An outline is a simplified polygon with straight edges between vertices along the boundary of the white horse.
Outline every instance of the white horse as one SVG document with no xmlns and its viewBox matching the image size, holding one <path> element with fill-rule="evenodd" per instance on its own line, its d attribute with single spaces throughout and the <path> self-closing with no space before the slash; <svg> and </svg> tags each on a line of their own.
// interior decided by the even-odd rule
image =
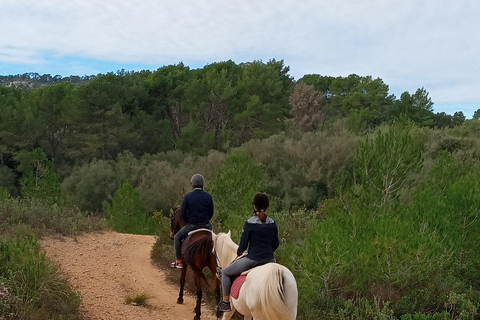
<svg viewBox="0 0 480 320">
<path fill-rule="evenodd" d="M 288 268 L 276 263 L 269 263 L 249 270 L 245 282 L 242 286 L 239 293 L 238 299 L 230 297 L 232 312 L 224 312 L 222 320 L 229 320 L 233 315 L 236 310 L 244 316 L 244 320 L 251 320 L 252 316 L 256 320 L 295 320 L 297 315 L 298 293 L 295 278 Z M 227 233 L 221 233 L 214 236 L 214 249 L 216 253 L 219 267 L 223 269 L 226 267 L 236 258 L 238 245 L 231 240 L 230 231 Z"/>
</svg>

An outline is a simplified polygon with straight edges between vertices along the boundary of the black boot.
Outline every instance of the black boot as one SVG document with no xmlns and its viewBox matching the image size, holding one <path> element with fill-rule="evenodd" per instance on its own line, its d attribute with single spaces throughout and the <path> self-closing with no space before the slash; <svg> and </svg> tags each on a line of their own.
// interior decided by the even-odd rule
<svg viewBox="0 0 480 320">
<path fill-rule="evenodd" d="M 222 301 L 219 302 L 218 307 L 218 311 L 223 312 L 230 312 L 231 310 L 230 302 L 227 302 L 222 300 Z"/>
</svg>

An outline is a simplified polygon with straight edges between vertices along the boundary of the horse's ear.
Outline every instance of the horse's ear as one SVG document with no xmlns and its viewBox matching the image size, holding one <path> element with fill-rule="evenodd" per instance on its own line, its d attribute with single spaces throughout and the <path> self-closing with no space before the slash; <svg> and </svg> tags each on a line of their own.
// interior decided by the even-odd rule
<svg viewBox="0 0 480 320">
<path fill-rule="evenodd" d="M 231 230 L 229 230 L 227 234 L 230 238 L 231 236 Z"/>
</svg>

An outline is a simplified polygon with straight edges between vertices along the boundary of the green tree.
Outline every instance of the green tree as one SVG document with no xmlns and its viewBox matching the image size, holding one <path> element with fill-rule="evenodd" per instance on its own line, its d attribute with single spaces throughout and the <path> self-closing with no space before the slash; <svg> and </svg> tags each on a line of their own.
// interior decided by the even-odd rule
<svg viewBox="0 0 480 320">
<path fill-rule="evenodd" d="M 462 125 L 465 121 L 465 116 L 462 111 L 458 111 L 454 113 L 452 120 L 454 126 L 458 126 Z"/>
<path fill-rule="evenodd" d="M 236 147 L 253 138 L 265 138 L 272 134 L 280 132 L 284 129 L 284 119 L 291 117 L 290 110 L 291 110 L 288 99 L 293 90 L 294 83 L 291 77 L 288 75 L 289 67 L 284 65 L 283 60 L 277 61 L 274 58 L 267 63 L 256 61 L 242 65 L 242 74 L 238 84 L 238 93 L 239 103 L 231 109 L 233 114 L 235 130 L 234 129 L 235 143 Z"/>
<path fill-rule="evenodd" d="M 119 151 L 119 146 L 121 125 L 124 119 L 119 98 L 122 92 L 122 87 L 119 76 L 112 74 L 98 76 L 98 77 L 79 88 L 78 94 L 81 113 L 80 118 L 75 127 L 75 143 L 69 151 L 70 155 L 77 159 L 90 160 L 94 158 L 105 160 L 112 159 Z"/>
<path fill-rule="evenodd" d="M 174 141 L 181 139 L 181 130 L 186 125 L 185 112 L 185 93 L 190 82 L 191 73 L 189 68 L 183 65 L 183 62 L 176 65 L 165 66 L 160 68 L 149 77 L 146 83 L 149 95 L 154 100 L 152 114 L 156 120 L 168 119 L 171 126 L 171 135 Z"/>
<path fill-rule="evenodd" d="M 265 191 L 267 179 L 260 165 L 250 158 L 245 151 L 238 151 L 233 153 L 228 157 L 209 187 L 208 190 L 212 195 L 215 201 L 215 212 L 214 221 L 215 225 L 225 232 L 232 228 L 233 233 L 237 235 L 239 231 L 239 226 L 243 225 L 243 221 L 250 215 L 251 202 L 256 192 Z"/>
<path fill-rule="evenodd" d="M 480 118 L 480 109 L 477 109 L 474 113 L 472 119 L 477 120 L 479 120 Z"/>
<path fill-rule="evenodd" d="M 351 128 L 357 131 L 374 128 L 383 122 L 389 119 L 388 111 L 394 100 L 394 96 L 388 94 L 389 87 L 380 78 L 374 79 L 370 76 L 363 77 L 353 74 L 345 78 L 339 77 L 332 81 L 331 86 L 331 95 L 330 102 L 332 110 L 339 110 L 345 115 L 349 117 Z"/>
<path fill-rule="evenodd" d="M 307 74 L 300 79 L 299 78 L 298 83 L 303 83 L 314 86 L 314 87 L 316 91 L 324 93 L 327 97 L 331 95 L 331 92 L 330 87 L 332 83 L 335 79 L 335 77 L 327 76 L 323 76 L 316 74 Z"/>
<path fill-rule="evenodd" d="M 423 88 L 419 89 L 412 95 L 407 92 L 405 92 L 401 95 L 400 100 L 395 103 L 394 109 L 397 116 L 403 115 L 410 119 L 416 123 L 421 126 L 427 126 L 431 127 L 434 126 L 434 115 L 432 111 L 433 103 L 430 97 L 428 97 L 428 92 Z"/>
<path fill-rule="evenodd" d="M 7 191 L 11 195 L 16 196 L 18 192 L 16 185 L 17 181 L 17 177 L 14 171 L 11 169 L 5 166 L 0 166 L 0 188 L 2 188 Z"/>
<path fill-rule="evenodd" d="M 71 175 L 63 180 L 61 187 L 65 198 L 66 204 L 73 207 L 74 206 L 79 208 L 83 211 L 100 214 L 99 215 L 103 214 L 104 208 L 109 205 L 114 194 L 121 182 L 114 170 L 111 162 L 100 160 L 95 160 L 81 166 L 75 167 Z"/>
<path fill-rule="evenodd" d="M 139 196 L 139 191 L 134 188 L 130 183 L 124 181 L 124 184 L 117 189 L 112 200 L 112 205 L 106 208 L 106 215 L 109 223 L 115 231 L 120 232 L 140 234 L 154 234 L 155 230 L 155 225 L 154 221 L 144 208 Z"/>
<path fill-rule="evenodd" d="M 46 155 L 42 150 L 37 148 L 33 152 L 21 151 L 15 156 L 15 160 L 19 162 L 17 170 L 22 173 L 22 177 L 20 179 L 21 195 L 25 198 L 35 198 L 50 203 L 59 203 L 61 200 L 61 186 L 59 180 L 59 175 L 55 173 L 53 161 L 48 159 Z"/>
<path fill-rule="evenodd" d="M 188 103 L 187 110 L 193 114 L 193 119 L 202 125 L 204 134 L 212 134 L 212 142 L 208 149 L 221 150 L 223 147 L 225 134 L 232 121 L 232 116 L 230 110 L 236 104 L 235 100 L 237 96 L 237 84 L 241 71 L 240 67 L 230 60 L 225 62 L 211 64 L 206 66 L 201 70 L 196 71 L 187 93 L 188 97 Z"/>
<path fill-rule="evenodd" d="M 378 211 L 381 213 L 387 212 L 397 200 L 408 176 L 420 170 L 423 162 L 422 153 L 422 144 L 416 141 L 411 137 L 410 132 L 413 124 L 400 122 L 389 126 L 387 131 L 378 130 L 374 139 L 367 138 L 364 142 L 362 142 L 357 150 L 357 154 L 354 160 L 354 173 L 358 187 L 356 191 L 363 200 L 363 203 L 371 209 L 373 214 Z"/>
<path fill-rule="evenodd" d="M 21 119 L 17 118 L 18 111 L 23 94 L 22 90 L 14 87 L 13 88 L 0 86 L 0 165 L 5 165 L 5 155 L 11 155 L 15 150 L 15 143 L 21 133 L 20 127 Z"/>
<path fill-rule="evenodd" d="M 66 149 L 72 133 L 72 128 L 78 119 L 78 115 L 77 111 L 74 107 L 74 85 L 68 82 L 64 82 L 59 84 L 53 85 L 43 88 L 37 89 L 31 92 L 30 98 L 36 105 L 38 109 L 38 115 L 41 121 L 42 129 L 42 136 L 39 140 L 39 144 L 49 157 L 55 160 L 55 163 L 61 162 L 64 158 Z"/>
</svg>

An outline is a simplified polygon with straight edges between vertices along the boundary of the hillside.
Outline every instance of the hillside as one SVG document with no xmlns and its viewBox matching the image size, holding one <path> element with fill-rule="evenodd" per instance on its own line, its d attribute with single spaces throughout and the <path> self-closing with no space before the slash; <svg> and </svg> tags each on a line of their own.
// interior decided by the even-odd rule
<svg viewBox="0 0 480 320">
<path fill-rule="evenodd" d="M 81 85 L 86 83 L 95 78 L 95 75 L 87 76 L 75 76 L 63 77 L 59 75 L 52 76 L 49 74 L 45 74 L 41 75 L 37 73 L 23 73 L 25 74 L 10 75 L 0 76 L 0 85 L 8 86 L 12 86 L 19 87 L 23 89 L 31 89 L 45 87 L 50 85 L 57 84 L 63 82 L 70 82 L 76 85 Z"/>
</svg>

